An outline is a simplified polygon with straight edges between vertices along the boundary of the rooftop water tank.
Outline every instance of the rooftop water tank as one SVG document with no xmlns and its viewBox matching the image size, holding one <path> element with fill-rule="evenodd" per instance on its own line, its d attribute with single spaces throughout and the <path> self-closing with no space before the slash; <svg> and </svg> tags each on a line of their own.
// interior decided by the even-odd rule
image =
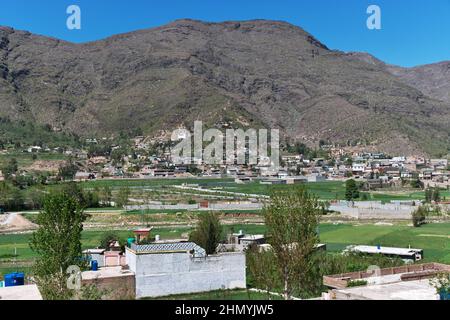
<svg viewBox="0 0 450 320">
<path fill-rule="evenodd" d="M 127 239 L 128 248 L 129 247 L 131 247 L 131 244 L 135 242 L 135 238 L 131 237 Z"/>
<path fill-rule="evenodd" d="M 98 261 L 96 260 L 92 260 L 91 263 L 91 270 L 94 271 L 98 271 Z"/>
<path fill-rule="evenodd" d="M 14 273 L 6 274 L 4 277 L 5 288 L 6 287 L 20 286 L 24 285 L 24 280 L 25 276 L 23 272 L 16 272 Z"/>
</svg>

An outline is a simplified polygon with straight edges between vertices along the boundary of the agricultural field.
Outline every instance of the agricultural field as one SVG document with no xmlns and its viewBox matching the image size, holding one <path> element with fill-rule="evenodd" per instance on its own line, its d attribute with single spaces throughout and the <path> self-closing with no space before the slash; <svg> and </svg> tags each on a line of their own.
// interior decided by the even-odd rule
<svg viewBox="0 0 450 320">
<path fill-rule="evenodd" d="M 182 179 L 176 178 L 164 179 L 118 179 L 86 181 L 77 183 L 86 191 L 91 191 L 97 195 L 102 192 L 104 186 L 108 186 L 112 196 L 111 200 L 115 202 L 121 188 L 127 187 L 129 192 L 129 204 L 137 205 L 156 201 L 163 204 L 177 204 L 198 203 L 203 200 L 214 201 L 242 200 L 247 201 L 257 198 L 264 201 L 270 195 L 273 190 L 291 188 L 293 185 L 270 185 L 260 184 L 258 180 L 243 184 L 235 183 L 234 179 L 226 178 L 186 178 Z M 323 182 L 310 182 L 303 185 L 320 200 L 328 201 L 345 199 L 345 183 L 341 181 L 325 181 Z M 406 188 L 402 189 L 386 189 L 361 193 L 365 195 L 362 199 L 386 202 L 393 200 L 419 200 L 424 199 L 424 191 Z M 23 199 L 29 208 L 45 194 L 51 191 L 56 191 L 62 188 L 65 184 L 57 183 L 48 185 L 32 185 L 25 189 L 15 188 L 15 196 L 19 199 Z M 450 199 L 450 190 L 440 190 L 442 200 Z M 107 208 L 90 208 L 88 210 L 107 210 Z"/>
<path fill-rule="evenodd" d="M 0 166 L 6 165 L 10 159 L 16 159 L 19 167 L 27 167 L 31 165 L 37 161 L 50 161 L 63 160 L 67 160 L 67 156 L 61 153 L 32 153 L 17 151 L 11 151 L 6 154 L 0 154 Z"/>
<path fill-rule="evenodd" d="M 161 194 L 168 193 L 181 192 L 186 194 L 211 195 L 210 191 L 214 191 L 214 195 L 219 196 L 233 196 L 230 193 L 253 195 L 269 195 L 274 190 L 292 187 L 292 185 L 269 185 L 261 184 L 257 181 L 241 184 L 235 183 L 233 179 L 225 178 L 189 178 L 187 179 L 158 179 L 136 180 L 121 179 L 107 180 L 100 180 L 83 182 L 82 186 L 89 189 L 96 187 L 108 186 L 115 189 L 127 186 L 136 192 L 140 189 L 147 189 Z M 322 200 L 343 200 L 345 197 L 345 182 L 339 181 L 326 181 L 322 182 L 310 182 L 305 184 L 305 187 L 312 193 Z M 368 196 L 368 200 L 376 200 L 385 202 L 393 200 L 419 200 L 424 199 L 424 192 L 406 188 L 405 189 L 395 190 L 386 189 L 378 191 L 365 192 Z M 194 184 L 206 190 L 201 191 L 190 189 L 178 189 L 173 187 L 182 185 L 183 184 Z M 442 190 L 440 196 L 444 199 L 450 199 L 450 190 Z"/>
<path fill-rule="evenodd" d="M 325 223 L 319 227 L 320 241 L 327 244 L 327 250 L 331 252 L 339 252 L 349 245 L 356 244 L 407 247 L 419 248 L 424 249 L 424 261 L 431 262 L 440 262 L 450 264 L 450 223 L 444 223 L 426 224 L 419 228 L 413 228 L 405 223 L 389 224 L 375 224 L 341 223 L 337 224 Z M 11 261 L 17 259 L 18 270 L 22 270 L 35 256 L 28 245 L 30 234 L 15 234 L 11 235 L 0 235 L 0 274 L 11 271 Z M 162 239 L 178 238 L 190 231 L 190 227 L 178 226 L 155 228 L 151 233 L 160 235 Z M 256 224 L 234 224 L 224 226 L 224 233 L 243 231 L 252 234 L 265 234 L 265 226 Z M 82 248 L 91 248 L 97 246 L 104 231 L 87 230 L 83 232 Z M 131 235 L 130 231 L 122 229 L 119 233 L 121 237 L 125 238 Z M 17 256 L 13 256 L 16 248 Z M 10 262 L 5 265 L 5 261 Z"/>
<path fill-rule="evenodd" d="M 31 233 L 25 234 L 12 234 L 0 235 L 0 275 L 13 271 L 24 271 L 28 270 L 27 266 L 29 266 L 35 256 L 34 252 L 29 248 L 29 242 L 31 238 Z M 82 233 L 82 245 L 83 249 L 98 247 L 101 237 L 105 231 L 93 230 L 89 230 Z M 159 234 L 163 239 L 179 238 L 184 233 L 188 232 L 190 230 L 185 227 L 175 227 L 173 228 L 157 228 L 153 229 L 154 234 Z M 133 236 L 132 232 L 128 230 L 118 230 L 117 233 L 123 239 Z M 14 267 L 15 264 L 18 267 Z"/>
</svg>

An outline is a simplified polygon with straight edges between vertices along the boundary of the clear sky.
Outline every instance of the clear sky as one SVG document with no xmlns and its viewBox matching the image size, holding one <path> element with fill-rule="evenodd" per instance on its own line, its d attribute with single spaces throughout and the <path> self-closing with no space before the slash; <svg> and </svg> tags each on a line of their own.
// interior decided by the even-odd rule
<svg viewBox="0 0 450 320">
<path fill-rule="evenodd" d="M 54 37 L 74 42 L 82 42 L 101 39 L 114 34 L 158 26 L 180 18 L 188 18 L 212 21 L 263 19 L 283 20 L 302 27 L 331 48 L 346 51 L 361 51 L 368 52 L 389 63 L 405 66 L 413 66 L 441 61 L 450 60 L 450 0 L 265 0 L 0 0 L 0 24 L 35 33 Z M 381 30 L 369 30 L 366 26 L 367 15 L 366 10 L 371 3 L 381 7 Z M 78 5 L 81 9 L 81 30 L 69 30 L 66 26 L 67 17 L 66 10 L 69 5 Z"/>
</svg>

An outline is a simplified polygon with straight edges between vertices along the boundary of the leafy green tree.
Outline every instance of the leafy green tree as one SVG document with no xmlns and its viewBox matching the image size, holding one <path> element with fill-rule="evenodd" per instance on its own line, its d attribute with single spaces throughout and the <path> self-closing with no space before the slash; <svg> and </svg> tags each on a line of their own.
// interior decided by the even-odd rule
<svg viewBox="0 0 450 320">
<path fill-rule="evenodd" d="M 69 183 L 64 183 L 62 186 L 61 191 L 76 199 L 80 205 L 84 208 L 88 207 L 87 206 L 87 202 L 85 198 L 84 190 L 83 189 L 80 185 L 75 182 L 67 182 Z"/>
<path fill-rule="evenodd" d="M 248 273 L 248 282 L 252 286 L 266 291 L 269 298 L 271 297 L 270 292 L 275 290 L 282 286 L 281 279 L 279 271 L 275 262 L 276 258 L 273 250 L 261 250 L 255 245 L 251 245 L 246 252 L 246 262 Z"/>
<path fill-rule="evenodd" d="M 103 206 L 110 206 L 110 202 L 112 201 L 112 195 L 111 188 L 107 185 L 105 185 L 99 192 L 100 204 Z"/>
<path fill-rule="evenodd" d="M 264 210 L 264 217 L 267 228 L 267 233 L 268 241 L 272 247 L 276 258 L 275 263 L 279 272 L 283 286 L 283 295 L 286 300 L 290 299 L 294 290 L 303 286 L 307 287 L 310 280 L 310 271 L 313 270 L 313 261 L 312 257 L 316 249 L 316 245 L 319 240 L 317 232 L 321 213 L 321 208 L 317 199 L 308 193 L 304 186 L 294 188 L 274 190 L 272 194 L 270 203 Z"/>
<path fill-rule="evenodd" d="M 351 201 L 355 199 L 359 198 L 359 192 L 358 187 L 355 181 L 356 180 L 350 179 L 346 181 L 345 199 L 348 201 Z"/>
<path fill-rule="evenodd" d="M 67 284 L 69 275 L 67 272 L 69 266 L 85 267 L 82 260 L 81 234 L 83 227 L 83 223 L 87 217 L 77 199 L 71 195 L 65 192 L 48 194 L 43 201 L 43 208 L 36 219 L 39 226 L 38 230 L 33 233 L 30 242 L 30 247 L 37 255 L 33 268 L 34 278 L 39 287 L 40 291 L 45 299 L 70 299 L 74 294 L 73 290 L 69 289 Z"/>
<path fill-rule="evenodd" d="M 120 244 L 120 238 L 117 232 L 113 231 L 106 231 L 106 232 L 102 234 L 99 244 L 99 247 L 104 249 L 108 249 L 108 246 L 111 241 L 119 241 Z"/>
<path fill-rule="evenodd" d="M 130 194 L 130 190 L 128 186 L 126 186 L 121 188 L 120 188 L 116 196 L 115 201 L 117 207 L 122 207 L 128 204 L 128 199 Z"/>
<path fill-rule="evenodd" d="M 189 237 L 189 241 L 194 242 L 203 248 L 204 248 L 207 254 L 211 254 L 215 253 L 218 245 L 222 238 L 223 228 L 220 222 L 218 214 L 210 212 L 199 214 L 199 219 L 195 230 L 190 233 Z"/>
<path fill-rule="evenodd" d="M 424 206 L 419 206 L 412 214 L 412 218 L 413 226 L 415 227 L 419 227 L 423 224 L 425 223 L 427 212 L 427 208 Z"/>
<path fill-rule="evenodd" d="M 410 183 L 411 187 L 416 189 L 420 189 L 423 188 L 423 184 L 417 176 L 416 178 L 412 179 Z"/>
<path fill-rule="evenodd" d="M 5 178 L 7 179 L 11 178 L 11 176 L 17 173 L 18 169 L 18 163 L 16 158 L 12 158 L 7 162 L 8 163 L 1 168 L 2 172 Z"/>
<path fill-rule="evenodd" d="M 73 180 L 78 169 L 76 165 L 74 164 L 72 160 L 69 160 L 69 162 L 67 164 L 63 165 L 59 168 L 58 175 L 59 178 L 65 180 Z"/>
<path fill-rule="evenodd" d="M 432 194 L 432 200 L 436 202 L 440 202 L 441 200 L 441 198 L 439 188 L 434 188 Z"/>
<path fill-rule="evenodd" d="M 450 295 L 450 273 L 446 272 L 441 272 L 431 279 L 430 280 L 430 284 L 436 289 L 436 293 L 441 295 L 445 297 L 449 297 L 447 296 Z"/>
<path fill-rule="evenodd" d="M 0 181 L 0 207 L 5 211 L 18 210 L 22 210 L 24 207 L 24 200 L 23 193 L 9 181 Z"/>
<path fill-rule="evenodd" d="M 425 191 L 425 201 L 426 203 L 430 203 L 432 200 L 433 192 L 431 188 L 427 188 Z"/>
</svg>

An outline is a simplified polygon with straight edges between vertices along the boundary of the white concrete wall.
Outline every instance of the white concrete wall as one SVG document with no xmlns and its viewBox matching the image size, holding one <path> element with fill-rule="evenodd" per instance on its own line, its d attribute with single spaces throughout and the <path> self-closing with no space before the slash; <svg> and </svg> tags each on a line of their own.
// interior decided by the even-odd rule
<svg viewBox="0 0 450 320">
<path fill-rule="evenodd" d="M 412 212 L 418 208 L 418 206 L 414 206 L 404 205 L 396 203 L 389 203 L 383 204 L 379 201 L 356 201 L 353 203 L 344 201 L 340 201 L 335 204 L 332 204 L 329 209 L 354 218 L 363 219 L 410 219 Z"/>
<path fill-rule="evenodd" d="M 210 203 L 208 209 L 213 210 L 259 210 L 263 208 L 263 204 L 261 203 Z"/>
<path fill-rule="evenodd" d="M 223 289 L 246 288 L 245 254 L 241 253 L 223 253 L 216 255 L 211 255 L 205 258 L 194 258 L 188 253 L 136 254 L 127 248 L 127 262 L 131 269 L 136 275 L 136 297 L 154 297 L 178 294 L 200 292 Z"/>
<path fill-rule="evenodd" d="M 148 204 L 146 205 L 132 205 L 124 206 L 124 209 L 129 211 L 130 210 L 194 210 L 199 209 L 200 205 L 198 204 L 178 204 L 174 205 L 152 204 Z"/>
</svg>

